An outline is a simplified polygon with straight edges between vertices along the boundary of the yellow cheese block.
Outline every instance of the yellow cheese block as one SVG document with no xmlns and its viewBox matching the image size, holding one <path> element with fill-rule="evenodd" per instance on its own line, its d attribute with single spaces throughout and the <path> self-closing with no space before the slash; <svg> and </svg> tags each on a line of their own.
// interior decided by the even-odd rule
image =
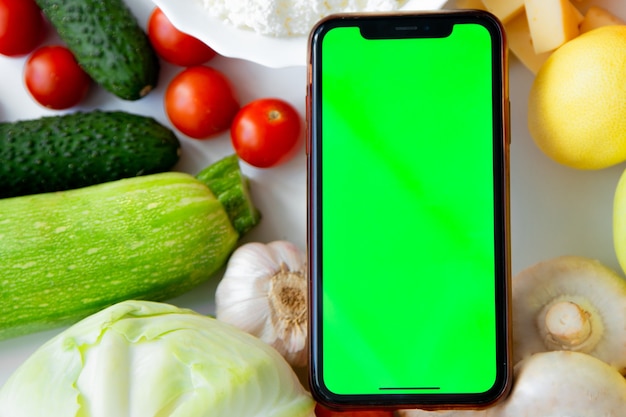
<svg viewBox="0 0 626 417">
<path fill-rule="evenodd" d="M 587 11 L 582 21 L 579 26 L 580 30 L 580 33 L 584 33 L 594 29 L 602 26 L 615 25 L 621 25 L 626 24 L 623 20 L 614 15 L 605 9 L 595 6 L 591 6 Z"/>
<path fill-rule="evenodd" d="M 554 50 L 566 42 L 579 35 L 579 31 L 578 25 L 581 19 L 580 14 L 574 6 L 567 0 L 525 0 L 525 5 L 526 13 L 535 52 L 538 54 Z"/>
<path fill-rule="evenodd" d="M 546 52 L 537 54 L 534 49 L 526 13 L 523 12 L 505 24 L 505 28 L 509 47 L 511 51 L 518 59 L 518 60 L 532 72 L 536 74 L 552 52 Z"/>
<path fill-rule="evenodd" d="M 577 6 L 573 5 L 575 4 L 570 0 L 570 7 L 575 19 L 579 26 L 582 21 L 583 21 L 584 17 L 583 13 L 579 10 Z M 573 1 L 576 2 L 576 0 Z"/>
<path fill-rule="evenodd" d="M 502 24 L 507 22 L 519 14 L 524 8 L 524 0 L 482 0 L 484 4 L 488 11 L 492 13 L 501 20 Z"/>
</svg>

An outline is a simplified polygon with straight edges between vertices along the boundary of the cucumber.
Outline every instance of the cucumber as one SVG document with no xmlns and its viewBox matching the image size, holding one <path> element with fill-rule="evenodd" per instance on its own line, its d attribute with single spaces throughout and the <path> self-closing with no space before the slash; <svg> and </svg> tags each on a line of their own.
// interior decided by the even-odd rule
<svg viewBox="0 0 626 417">
<path fill-rule="evenodd" d="M 45 15 L 55 28 L 60 37 L 74 54 L 78 62 L 93 80 L 115 95 L 126 100 L 136 100 L 148 94 L 157 84 L 160 68 L 158 58 L 146 34 L 138 24 L 136 19 L 123 0 L 35 0 Z"/>
<path fill-rule="evenodd" d="M 224 206 L 203 182 L 186 173 L 168 172 L 120 180 L 69 191 L 17 197 L 0 200 L 0 340 L 69 324 L 112 304 L 128 299 L 165 300 L 183 294 L 208 279 L 224 265 L 241 236 L 233 227 Z M 216 166 L 227 162 L 232 167 L 232 157 L 216 162 Z M 234 188 L 239 190 L 239 183 L 233 183 Z"/>
<path fill-rule="evenodd" d="M 88 113 L 75 113 L 59 116 L 51 116 L 33 120 L 0 123 L 0 198 L 72 189 L 135 176 L 167 171 L 171 169 L 179 159 L 180 142 L 172 131 L 151 118 L 118 111 L 114 112 L 93 111 Z"/>
</svg>

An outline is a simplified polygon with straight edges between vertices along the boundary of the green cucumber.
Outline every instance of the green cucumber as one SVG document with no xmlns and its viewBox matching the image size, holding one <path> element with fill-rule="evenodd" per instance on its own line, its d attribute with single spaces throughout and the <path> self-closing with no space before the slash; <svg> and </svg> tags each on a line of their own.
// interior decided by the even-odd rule
<svg viewBox="0 0 626 417">
<path fill-rule="evenodd" d="M 152 118 L 118 111 L 112 112 L 95 111 L 86 113 L 79 112 L 60 116 L 50 116 L 32 120 L 0 123 L 0 198 L 72 189 L 135 176 L 169 171 L 179 159 L 180 142 L 172 131 Z"/>
<path fill-rule="evenodd" d="M 144 96 L 156 86 L 159 74 L 159 60 L 146 34 L 138 24 L 136 19 L 123 0 L 35 0 L 45 15 L 55 28 L 61 38 L 74 54 L 79 64 L 91 77 L 96 82 L 112 93 L 125 100 L 136 100 Z"/>
<path fill-rule="evenodd" d="M 224 265 L 241 236 L 233 227 L 225 207 L 205 183 L 186 173 L 169 172 L 125 179 L 69 191 L 17 197 L 0 200 L 0 340 L 69 324 L 112 304 L 128 299 L 165 300 L 183 294 L 208 279 Z M 232 166 L 232 158 L 225 158 L 214 165 L 227 164 L 239 172 L 239 165 Z M 239 183 L 233 182 L 234 189 L 239 189 Z"/>
</svg>

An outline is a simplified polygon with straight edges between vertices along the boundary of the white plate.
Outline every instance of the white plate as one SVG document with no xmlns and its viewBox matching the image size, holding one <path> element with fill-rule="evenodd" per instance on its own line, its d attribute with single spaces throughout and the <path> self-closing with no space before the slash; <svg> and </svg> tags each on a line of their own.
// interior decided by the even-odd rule
<svg viewBox="0 0 626 417">
<path fill-rule="evenodd" d="M 528 91 L 534 77 L 513 58 L 510 67 L 510 84 L 512 135 L 511 158 L 511 189 L 512 269 L 514 274 L 538 261 L 561 255 L 580 255 L 598 259 L 616 270 L 621 271 L 614 253 L 612 238 L 612 199 L 617 182 L 626 164 L 599 171 L 578 171 L 556 164 L 537 149 L 529 135 L 526 123 Z M 243 166 L 244 173 L 251 178 L 253 199 L 263 213 L 262 221 L 243 241 L 267 241 L 286 238 L 304 249 L 306 241 L 306 161 L 303 151 L 286 165 L 274 169 L 264 170 Z M 261 97 L 276 96 L 291 102 L 304 115 L 306 74 L 303 66 L 274 69 L 245 60 L 219 57 L 209 63 L 228 75 L 237 89 L 242 103 Z M 30 99 L 21 82 L 21 72 L 25 58 L 15 59 L 0 57 L 0 121 L 10 121 L 55 113 L 41 108 Z M 159 86 L 145 98 L 136 102 L 122 101 L 99 89 L 95 90 L 83 108 L 121 109 L 154 117 L 163 123 L 168 123 L 162 104 L 163 92 L 168 81 L 180 69 L 164 64 Z M 206 141 L 196 141 L 180 135 L 183 147 L 182 158 L 176 169 L 196 174 L 203 167 L 232 152 L 229 140 L 226 134 Z M 57 329 L 0 342 L 0 385 L 4 383 L 13 371 L 36 349 L 62 329 Z M 195 290 L 170 302 L 208 314 L 214 313 L 213 295 L 220 274 Z M 153 7 L 151 0 L 126 0 L 144 25 Z M 597 1 L 626 20 L 626 3 L 616 0 Z"/>
<path fill-rule="evenodd" d="M 283 37 L 277 37 L 260 35 L 250 30 L 237 28 L 209 15 L 202 5 L 202 0 L 154 0 L 177 28 L 202 40 L 220 54 L 227 57 L 244 59 L 270 67 L 277 68 L 292 66 L 302 66 L 306 64 L 307 36 Z M 403 6 L 401 10 L 427 10 L 440 9 L 446 0 L 410 0 Z"/>
</svg>

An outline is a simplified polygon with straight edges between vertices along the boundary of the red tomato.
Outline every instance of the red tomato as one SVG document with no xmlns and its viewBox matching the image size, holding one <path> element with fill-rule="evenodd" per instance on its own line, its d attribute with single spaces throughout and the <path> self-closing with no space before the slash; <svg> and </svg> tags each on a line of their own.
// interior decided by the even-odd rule
<svg viewBox="0 0 626 417">
<path fill-rule="evenodd" d="M 316 417 L 394 417 L 394 412 L 390 410 L 369 410 L 347 411 L 334 411 L 327 408 L 319 404 L 316 404 L 315 411 Z"/>
<path fill-rule="evenodd" d="M 235 117 L 231 129 L 231 137 L 233 146 L 239 157 L 251 165 L 262 168 L 271 167 L 284 162 L 294 155 L 300 142 L 301 123 L 299 114 L 292 105 L 280 99 L 272 98 L 266 98 L 253 101 L 242 108 Z"/>
<path fill-rule="evenodd" d="M 25 65 L 24 76 L 26 87 L 33 98 L 43 106 L 53 109 L 66 109 L 78 104 L 87 94 L 92 80 L 79 65 L 71 51 L 64 46 L 46 46 L 36 50 L 28 59 Z"/>
<path fill-rule="evenodd" d="M 26 55 L 36 48 L 43 39 L 46 31 L 46 24 L 40 9 L 37 5 L 34 0 L 0 0 L 0 54 L 8 56 L 17 56 Z"/>
<path fill-rule="evenodd" d="M 164 100 L 166 113 L 174 126 L 183 133 L 195 139 L 203 139 L 222 132 L 228 129 L 239 108 L 239 104 L 229 80 L 226 76 L 217 70 L 206 66 L 195 66 L 187 68 L 174 77 L 166 89 Z"/>
<path fill-rule="evenodd" d="M 150 41 L 156 52 L 165 60 L 171 63 L 182 66 L 192 66 L 199 65 L 208 61 L 216 56 L 216 52 L 204 43 L 196 38 L 180 31 L 176 28 L 159 8 L 155 8 L 150 17 L 148 22 L 147 31 Z"/>
</svg>

